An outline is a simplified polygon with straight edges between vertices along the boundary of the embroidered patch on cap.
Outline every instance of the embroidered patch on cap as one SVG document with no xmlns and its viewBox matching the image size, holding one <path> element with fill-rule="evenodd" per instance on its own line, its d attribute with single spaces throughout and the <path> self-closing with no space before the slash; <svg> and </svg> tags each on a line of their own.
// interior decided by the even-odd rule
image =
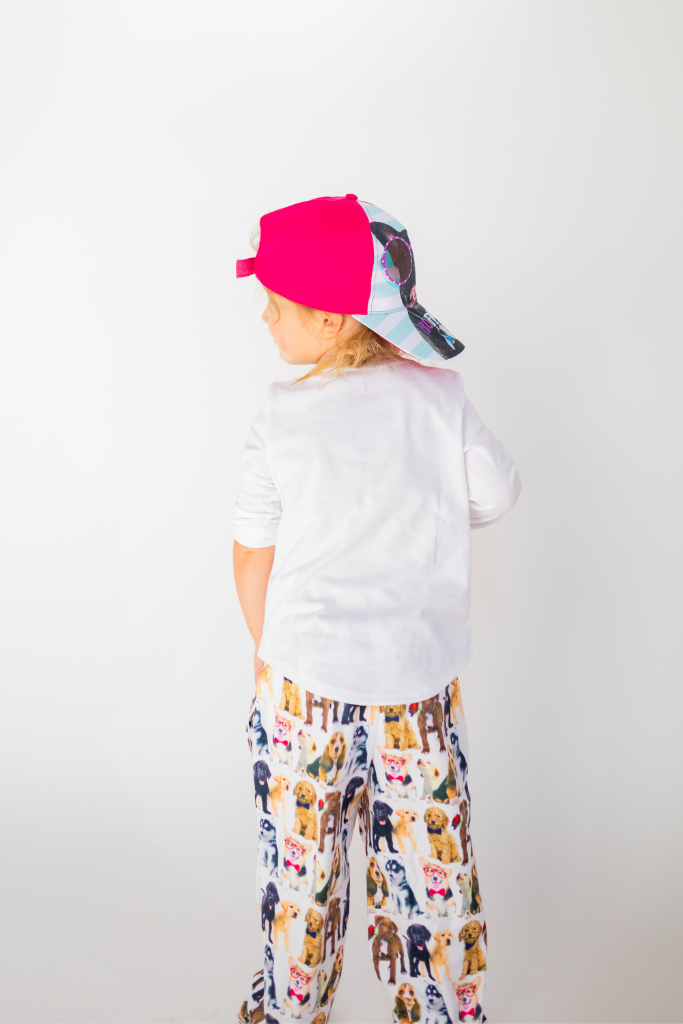
<svg viewBox="0 0 683 1024">
<path fill-rule="evenodd" d="M 412 248 L 409 242 L 396 234 L 386 242 L 381 259 L 381 264 L 388 279 L 394 284 L 399 286 L 405 283 L 411 275 L 413 265 Z"/>
</svg>

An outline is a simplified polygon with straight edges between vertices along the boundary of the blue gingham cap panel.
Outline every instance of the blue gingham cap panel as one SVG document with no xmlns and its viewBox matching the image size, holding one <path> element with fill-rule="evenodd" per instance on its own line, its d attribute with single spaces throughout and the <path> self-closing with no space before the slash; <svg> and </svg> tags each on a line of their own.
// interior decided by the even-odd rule
<svg viewBox="0 0 683 1024">
<path fill-rule="evenodd" d="M 384 254 L 384 244 L 373 234 L 374 261 L 372 274 L 370 295 L 367 312 L 370 314 L 404 309 L 399 285 L 388 279 L 382 263 L 382 258 Z M 370 222 L 377 221 L 387 225 L 396 231 L 397 235 L 405 231 L 405 227 L 394 217 L 387 212 L 367 202 L 360 202 Z"/>
</svg>

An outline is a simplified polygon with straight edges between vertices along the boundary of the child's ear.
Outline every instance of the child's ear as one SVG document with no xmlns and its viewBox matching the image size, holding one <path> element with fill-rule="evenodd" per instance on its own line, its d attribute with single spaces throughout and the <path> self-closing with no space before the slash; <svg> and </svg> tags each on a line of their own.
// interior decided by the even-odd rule
<svg viewBox="0 0 683 1024">
<path fill-rule="evenodd" d="M 337 338 L 345 322 L 345 315 L 336 313 L 321 312 L 318 325 L 318 329 L 324 340 L 333 341 Z"/>
</svg>

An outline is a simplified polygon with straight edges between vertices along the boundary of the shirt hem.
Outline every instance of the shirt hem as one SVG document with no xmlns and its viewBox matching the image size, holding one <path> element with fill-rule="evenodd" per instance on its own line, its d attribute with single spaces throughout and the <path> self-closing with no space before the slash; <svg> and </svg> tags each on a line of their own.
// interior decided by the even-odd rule
<svg viewBox="0 0 683 1024">
<path fill-rule="evenodd" d="M 414 703 L 431 698 L 453 681 L 472 659 L 471 649 L 464 659 L 457 659 L 454 666 L 437 678 L 437 682 L 432 681 L 411 687 L 401 688 L 387 692 L 352 691 L 345 688 L 323 683 L 319 679 L 313 680 L 290 664 L 277 657 L 271 657 L 265 649 L 259 647 L 258 656 L 276 672 L 281 673 L 298 685 L 319 697 L 352 704 L 368 706 L 377 706 L 399 702 L 403 704 Z"/>
</svg>

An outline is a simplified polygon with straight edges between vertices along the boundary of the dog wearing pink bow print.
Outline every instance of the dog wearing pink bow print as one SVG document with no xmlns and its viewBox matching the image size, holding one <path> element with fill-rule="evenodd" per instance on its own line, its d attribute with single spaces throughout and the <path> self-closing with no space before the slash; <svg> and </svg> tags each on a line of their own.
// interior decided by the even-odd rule
<svg viewBox="0 0 683 1024">
<path fill-rule="evenodd" d="M 415 785 L 408 771 L 408 766 L 412 758 L 412 754 L 408 752 L 398 753 L 377 747 L 383 763 L 386 779 L 386 790 L 394 793 L 400 798 L 409 798 L 411 794 L 415 794 Z"/>
<path fill-rule="evenodd" d="M 294 958 L 290 956 L 289 961 L 290 973 L 286 996 L 284 1000 L 284 1004 L 292 1018 L 300 1019 L 304 1011 L 309 1011 L 311 1000 L 310 992 L 311 984 L 316 972 L 307 973 Z"/>
<path fill-rule="evenodd" d="M 448 880 L 452 874 L 452 869 L 440 864 L 431 862 L 424 857 L 420 857 L 420 864 L 424 872 L 426 889 L 426 907 L 430 916 L 443 917 L 449 916 L 449 911 L 455 909 L 455 901 Z"/>
<path fill-rule="evenodd" d="M 292 744 L 291 740 L 292 728 L 292 721 L 275 711 L 273 732 L 272 751 L 272 758 L 289 767 L 292 763 Z"/>
<path fill-rule="evenodd" d="M 459 1014 L 459 1020 L 462 1022 L 474 1022 L 479 1021 L 482 1017 L 482 1008 L 478 1001 L 478 992 L 482 981 L 481 977 L 477 976 L 463 983 L 459 983 L 453 982 L 453 987 L 458 1000 Z"/>
</svg>

